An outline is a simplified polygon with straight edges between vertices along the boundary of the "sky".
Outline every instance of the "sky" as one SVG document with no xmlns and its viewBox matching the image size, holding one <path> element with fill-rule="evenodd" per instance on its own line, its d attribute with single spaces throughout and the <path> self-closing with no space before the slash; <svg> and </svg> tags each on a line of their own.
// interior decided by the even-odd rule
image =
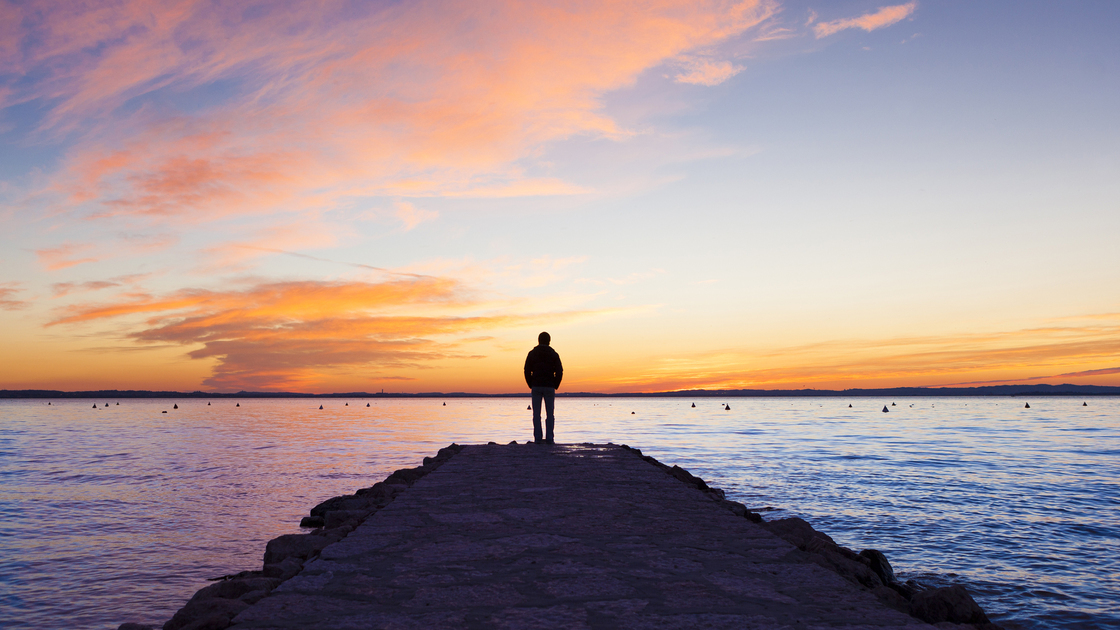
<svg viewBox="0 0 1120 630">
<path fill-rule="evenodd" d="M 0 388 L 346 392 L 520 392 L 524 357 L 544 329 L 566 365 L 561 391 L 623 392 L 731 388 L 779 389 L 1053 383 L 1120 385 L 1120 9 L 1114 2 L 705 0 L 625 2 L 130 0 L 0 1 Z"/>
</svg>

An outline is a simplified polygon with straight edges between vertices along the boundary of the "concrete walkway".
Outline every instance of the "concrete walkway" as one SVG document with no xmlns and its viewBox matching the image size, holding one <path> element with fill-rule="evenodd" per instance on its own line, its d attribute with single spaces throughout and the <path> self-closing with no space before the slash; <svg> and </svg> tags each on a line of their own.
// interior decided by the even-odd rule
<svg viewBox="0 0 1120 630">
<path fill-rule="evenodd" d="M 873 596 L 807 559 L 802 552 L 625 449 L 615 446 L 469 445 L 305 566 L 304 570 L 235 618 L 233 628 L 365 629 L 458 628 L 812 629 L 933 628 L 883 605 Z"/>
</svg>

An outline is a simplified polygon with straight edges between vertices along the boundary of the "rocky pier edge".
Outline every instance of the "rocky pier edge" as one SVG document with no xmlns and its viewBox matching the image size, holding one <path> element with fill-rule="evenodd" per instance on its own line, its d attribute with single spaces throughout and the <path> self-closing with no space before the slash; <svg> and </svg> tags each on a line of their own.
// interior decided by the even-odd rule
<svg viewBox="0 0 1120 630">
<path fill-rule="evenodd" d="M 284 535 L 271 540 L 266 545 L 263 568 L 258 571 L 245 571 L 212 579 L 214 583 L 201 589 L 163 626 L 162 630 L 223 630 L 230 626 L 235 616 L 264 597 L 283 582 L 299 573 L 305 562 L 318 556 L 325 547 L 344 538 L 364 521 L 389 503 L 399 494 L 462 450 L 463 446 L 454 443 L 436 452 L 436 457 L 424 457 L 422 466 L 397 470 L 382 481 L 349 495 L 333 497 L 318 504 L 301 520 L 300 527 L 314 528 L 310 533 Z M 866 549 L 858 553 L 840 545 L 802 519 L 794 517 L 765 521 L 760 514 L 735 501 L 726 499 L 724 492 L 678 466 L 669 466 L 625 444 L 620 446 L 682 482 L 703 492 L 727 510 L 749 520 L 796 547 L 807 562 L 813 562 L 871 593 L 888 606 L 945 630 L 1003 630 L 994 624 L 962 585 L 928 589 L 912 580 L 899 583 L 886 556 L 878 550 Z M 153 626 L 130 622 L 119 625 L 118 630 L 156 630 Z"/>
</svg>

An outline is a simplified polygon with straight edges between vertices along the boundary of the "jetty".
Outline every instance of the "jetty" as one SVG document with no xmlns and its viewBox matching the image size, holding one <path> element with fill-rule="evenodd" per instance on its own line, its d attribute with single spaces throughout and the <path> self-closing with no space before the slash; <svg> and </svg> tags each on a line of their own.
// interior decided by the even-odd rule
<svg viewBox="0 0 1120 630">
<path fill-rule="evenodd" d="M 773 525 L 682 469 L 665 465 L 627 446 L 609 445 L 491 444 L 447 447 L 420 468 L 403 470 L 371 488 L 320 504 L 305 521 L 324 526 L 311 534 L 283 536 L 269 543 L 264 570 L 231 576 L 201 591 L 163 628 L 310 629 L 531 628 L 752 629 L 932 629 L 914 613 L 922 594 L 906 596 L 906 586 L 897 584 L 882 553 L 847 551 L 797 518 Z M 991 627 L 982 611 L 970 618 L 926 619 L 976 622 L 976 627 Z"/>
</svg>

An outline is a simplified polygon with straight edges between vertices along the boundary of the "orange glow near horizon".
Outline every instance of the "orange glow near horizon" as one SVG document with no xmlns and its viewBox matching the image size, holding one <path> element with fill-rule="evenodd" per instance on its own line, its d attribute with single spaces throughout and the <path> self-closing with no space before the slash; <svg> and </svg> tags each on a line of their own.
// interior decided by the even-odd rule
<svg viewBox="0 0 1120 630">
<path fill-rule="evenodd" d="M 73 2 L 0 3 L 0 133 L 11 153 L 0 156 L 0 389 L 99 389 L 514 392 L 522 390 L 521 363 L 540 330 L 550 330 L 567 367 L 564 391 L 629 392 L 693 389 L 826 389 L 1062 382 L 1120 386 L 1120 260 L 1110 236 L 1120 231 L 1111 127 L 1112 93 L 1081 75 L 1060 75 L 1068 102 L 1047 100 L 1049 82 L 1027 87 L 968 74 L 986 66 L 959 62 L 1002 48 L 965 18 L 995 19 L 983 11 L 858 0 L 843 7 L 813 6 L 802 0 L 625 0 L 575 3 L 423 0 L 406 3 L 137 0 Z M 1023 58 L 1024 74 L 1040 74 L 1038 60 Z"/>
</svg>

